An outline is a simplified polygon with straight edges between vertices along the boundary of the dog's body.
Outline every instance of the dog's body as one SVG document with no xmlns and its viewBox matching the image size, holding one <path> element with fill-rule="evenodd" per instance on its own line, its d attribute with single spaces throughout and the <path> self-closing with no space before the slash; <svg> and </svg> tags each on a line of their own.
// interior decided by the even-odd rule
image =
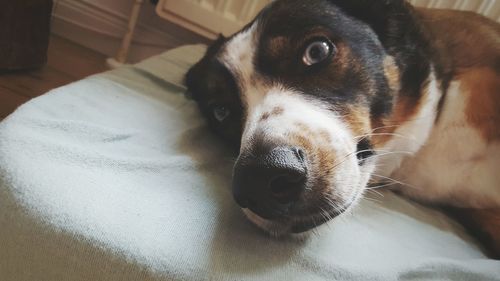
<svg viewBox="0 0 500 281">
<path fill-rule="evenodd" d="M 206 57 L 187 74 L 188 85 L 214 130 L 241 149 L 235 169 L 233 189 L 237 200 L 251 220 L 267 231 L 277 235 L 305 231 L 344 211 L 359 199 L 368 186 L 389 186 L 415 199 L 436 204 L 470 209 L 468 223 L 481 229 L 494 251 L 500 251 L 500 25 L 475 14 L 451 11 L 415 9 L 402 0 L 367 1 L 363 0 L 318 0 L 314 1 L 282 0 L 273 3 L 242 31 L 228 39 L 220 38 L 207 52 Z"/>
<path fill-rule="evenodd" d="M 417 120 L 409 120 L 391 132 L 415 136 L 415 143 L 395 138 L 385 141 L 381 148 L 389 151 L 402 150 L 412 152 L 411 158 L 399 155 L 384 159 L 384 166 L 379 169 L 377 173 L 408 184 L 417 188 L 402 188 L 402 192 L 425 201 L 450 204 L 461 207 L 478 208 L 494 208 L 500 206 L 500 63 L 500 26 L 487 21 L 476 14 L 435 10 L 418 10 L 433 45 L 435 68 L 441 68 L 439 75 L 429 77 L 430 82 L 420 100 L 411 104 L 415 112 L 405 118 Z"/>
<path fill-rule="evenodd" d="M 500 26 L 476 14 L 452 11 L 422 9 L 417 11 L 427 30 L 434 53 L 434 61 L 440 65 L 434 66 L 441 68 L 441 73 L 436 79 L 436 84 L 431 83 L 426 97 L 414 105 L 421 110 L 413 113 L 412 119 L 425 118 L 425 107 L 429 107 L 436 120 L 429 125 L 423 121 L 412 128 L 411 121 L 393 131 L 406 137 L 409 131 L 416 130 L 420 132 L 411 135 L 419 137 L 420 148 L 409 148 L 412 144 L 395 138 L 385 142 L 382 149 L 390 151 L 409 149 L 412 153 L 411 157 L 399 155 L 385 158 L 382 162 L 384 166 L 375 172 L 406 184 L 398 188 L 400 192 L 424 202 L 429 202 L 469 209 L 456 210 L 461 215 L 457 217 L 472 229 L 476 229 L 485 241 L 496 253 L 500 252 Z"/>
</svg>

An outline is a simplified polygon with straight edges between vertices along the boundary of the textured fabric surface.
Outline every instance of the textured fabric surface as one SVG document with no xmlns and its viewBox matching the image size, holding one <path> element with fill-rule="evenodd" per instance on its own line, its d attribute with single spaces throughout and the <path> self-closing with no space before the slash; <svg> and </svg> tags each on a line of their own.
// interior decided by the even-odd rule
<svg viewBox="0 0 500 281">
<path fill-rule="evenodd" d="M 207 129 L 194 103 L 185 98 L 182 77 L 189 66 L 200 57 L 204 49 L 200 46 L 188 46 L 168 52 L 137 65 L 97 75 L 55 90 L 24 105 L 0 124 L 0 280 L 277 280 L 500 280 L 500 262 L 487 259 L 460 227 L 438 212 L 407 201 L 387 192 L 365 200 L 353 211 L 317 229 L 313 234 L 301 241 L 291 239 L 275 240 L 264 235 L 247 222 L 231 198 L 230 180 L 233 157 Z"/>
</svg>

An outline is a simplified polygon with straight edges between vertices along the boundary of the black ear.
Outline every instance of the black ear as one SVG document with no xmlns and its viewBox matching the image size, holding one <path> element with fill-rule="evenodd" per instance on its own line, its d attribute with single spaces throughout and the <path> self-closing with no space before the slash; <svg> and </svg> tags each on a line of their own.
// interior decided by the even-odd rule
<svg viewBox="0 0 500 281">
<path fill-rule="evenodd" d="M 184 82 L 187 87 L 187 90 L 185 94 L 186 98 L 196 100 L 200 91 L 200 84 L 203 81 L 207 62 L 203 59 L 197 63 L 189 69 L 184 78 Z"/>
<path fill-rule="evenodd" d="M 214 56 L 216 52 L 217 52 L 227 39 L 224 35 L 220 33 L 218 36 L 218 38 L 209 46 L 205 55 L 205 57 L 212 56 Z"/>
<path fill-rule="evenodd" d="M 348 15 L 357 19 L 369 25 L 377 35 L 388 54 L 394 57 L 401 72 L 402 91 L 406 94 L 412 96 L 418 96 L 420 92 L 420 88 L 422 84 L 428 76 L 430 71 L 430 50 L 423 25 L 420 22 L 419 17 L 414 7 L 406 0 L 329 0 L 335 5 Z"/>
<path fill-rule="evenodd" d="M 342 9 L 345 13 L 366 23 L 374 30 L 383 44 L 388 48 L 394 40 L 399 40 L 403 37 L 408 36 L 415 36 L 415 24 L 413 11 L 413 7 L 405 0 L 331 0 L 335 5 Z"/>
<path fill-rule="evenodd" d="M 228 39 L 221 34 L 219 34 L 218 38 L 208 47 L 206 52 L 203 58 L 189 69 L 184 78 L 184 81 L 187 87 L 186 97 L 190 99 L 197 99 L 197 95 L 200 91 L 199 88 L 200 84 L 206 79 L 207 73 L 209 66 L 214 59 L 217 53 L 225 42 Z"/>
</svg>

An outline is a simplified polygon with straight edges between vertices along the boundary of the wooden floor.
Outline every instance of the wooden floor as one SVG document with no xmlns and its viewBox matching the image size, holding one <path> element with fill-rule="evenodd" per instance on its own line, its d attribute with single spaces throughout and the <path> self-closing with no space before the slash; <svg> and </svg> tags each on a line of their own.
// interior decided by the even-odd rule
<svg viewBox="0 0 500 281">
<path fill-rule="evenodd" d="M 94 51 L 88 49 L 56 36 L 51 36 L 48 53 L 48 60 L 47 65 L 40 69 L 25 71 L 19 71 L 11 73 L 4 73 L 0 74 L 0 120 L 4 118 L 15 110 L 18 106 L 31 99 L 45 93 L 50 90 L 81 79 L 89 75 L 101 72 L 107 70 L 105 63 L 105 56 Z"/>
</svg>

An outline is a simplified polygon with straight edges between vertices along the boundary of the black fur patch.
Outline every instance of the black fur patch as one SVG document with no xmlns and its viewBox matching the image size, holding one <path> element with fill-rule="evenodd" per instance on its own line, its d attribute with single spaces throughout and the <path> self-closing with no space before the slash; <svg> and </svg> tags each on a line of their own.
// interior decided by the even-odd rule
<svg viewBox="0 0 500 281">
<path fill-rule="evenodd" d="M 189 70 L 185 78 L 185 82 L 192 97 L 197 103 L 201 111 L 205 116 L 211 129 L 230 144 L 235 150 L 239 149 L 242 130 L 243 109 L 237 84 L 229 70 L 218 61 L 215 56 L 226 39 L 222 36 L 208 49 L 204 58 Z M 230 114 L 227 119 L 222 122 L 218 121 L 214 115 L 214 109 L 219 106 L 223 106 L 229 110 Z"/>
<path fill-rule="evenodd" d="M 304 93 L 338 106 L 361 103 L 362 106 L 367 106 L 374 99 L 380 100 L 383 95 L 388 102 L 389 106 L 383 106 L 385 110 L 390 111 L 392 107 L 392 98 L 388 93 L 388 84 L 384 75 L 383 63 L 386 53 L 373 31 L 364 23 L 345 15 L 337 6 L 326 0 L 308 1 L 296 1 L 276 1 L 268 11 L 265 18 L 261 18 L 261 33 L 255 62 L 257 70 L 267 76 Z M 314 38 L 319 36 L 327 38 L 338 48 L 338 54 L 326 63 L 312 68 L 305 66 L 302 62 L 302 57 L 307 44 Z M 270 41 L 277 37 L 286 38 L 287 44 L 278 50 L 271 50 L 269 46 Z"/>
</svg>

